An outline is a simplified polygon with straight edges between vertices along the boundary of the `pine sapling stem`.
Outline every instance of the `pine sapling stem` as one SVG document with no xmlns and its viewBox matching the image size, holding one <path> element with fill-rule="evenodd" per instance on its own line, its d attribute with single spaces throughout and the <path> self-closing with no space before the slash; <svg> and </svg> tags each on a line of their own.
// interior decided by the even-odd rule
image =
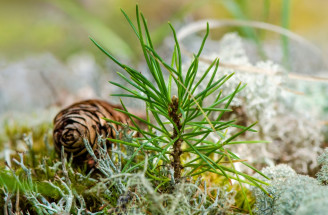
<svg viewBox="0 0 328 215">
<path fill-rule="evenodd" d="M 169 106 L 169 115 L 174 123 L 175 125 L 172 137 L 172 139 L 176 139 L 181 131 L 182 128 L 181 123 L 181 113 L 179 113 L 179 101 L 177 97 L 173 95 L 171 104 Z M 173 160 L 172 164 L 174 171 L 174 178 L 178 180 L 181 178 L 181 171 L 183 167 L 182 168 L 180 157 L 182 153 L 181 144 L 182 146 L 182 140 L 183 139 L 179 138 L 174 142 L 173 147 L 173 151 L 171 155 L 173 156 Z"/>
</svg>

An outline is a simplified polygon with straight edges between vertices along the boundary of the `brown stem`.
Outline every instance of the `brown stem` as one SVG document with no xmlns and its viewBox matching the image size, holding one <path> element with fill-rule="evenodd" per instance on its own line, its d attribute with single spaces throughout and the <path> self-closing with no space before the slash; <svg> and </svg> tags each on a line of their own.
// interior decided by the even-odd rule
<svg viewBox="0 0 328 215">
<path fill-rule="evenodd" d="M 179 102 L 177 97 L 173 96 L 172 98 L 172 102 L 169 106 L 169 115 L 174 123 L 176 127 L 173 132 L 172 139 L 176 139 L 178 135 L 181 131 L 182 126 L 181 125 L 181 113 L 179 113 Z M 173 147 L 173 153 L 172 151 L 173 160 L 172 164 L 174 171 L 174 178 L 176 179 L 180 179 L 181 177 L 181 171 L 183 167 L 182 168 L 180 157 L 182 153 L 181 147 L 182 143 L 182 140 L 183 139 L 179 138 L 174 142 Z"/>
</svg>

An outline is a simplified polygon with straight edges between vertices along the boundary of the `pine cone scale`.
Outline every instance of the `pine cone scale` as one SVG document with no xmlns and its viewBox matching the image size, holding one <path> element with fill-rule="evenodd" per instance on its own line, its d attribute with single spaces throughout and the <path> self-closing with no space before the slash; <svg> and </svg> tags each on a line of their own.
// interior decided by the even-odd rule
<svg viewBox="0 0 328 215">
<path fill-rule="evenodd" d="M 68 154 L 72 154 L 74 159 L 75 158 L 79 157 L 79 160 L 85 160 L 88 154 L 84 144 L 83 138 L 87 138 L 91 146 L 95 151 L 97 147 L 96 143 L 98 135 L 102 135 L 104 137 L 115 138 L 115 132 L 103 118 L 106 118 L 124 123 L 128 122 L 129 118 L 128 116 L 118 111 L 114 110 L 116 108 L 123 108 L 116 105 L 112 105 L 104 101 L 98 100 L 86 100 L 73 104 L 59 112 L 54 119 L 54 129 L 53 134 L 55 147 L 57 152 L 60 152 L 63 145 L 64 151 Z M 119 129 L 119 126 L 113 124 L 114 129 Z"/>
</svg>

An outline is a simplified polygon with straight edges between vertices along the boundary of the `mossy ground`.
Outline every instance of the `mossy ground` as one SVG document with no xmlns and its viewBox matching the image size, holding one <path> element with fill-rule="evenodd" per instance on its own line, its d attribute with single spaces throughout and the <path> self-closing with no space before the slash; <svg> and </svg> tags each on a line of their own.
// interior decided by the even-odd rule
<svg viewBox="0 0 328 215">
<path fill-rule="evenodd" d="M 31 196 L 41 199 L 44 198 L 48 202 L 57 204 L 65 199 L 71 190 L 75 197 L 81 196 L 85 203 L 84 212 L 90 214 L 98 212 L 101 214 L 109 214 L 115 212 L 126 212 L 127 208 L 138 208 L 138 211 L 144 214 L 155 212 L 154 208 L 157 203 L 152 200 L 153 196 L 148 192 L 138 194 L 143 195 L 144 201 L 133 198 L 123 208 L 118 201 L 122 196 L 111 186 L 105 184 L 106 179 L 104 175 L 96 169 L 91 171 L 87 166 L 78 166 L 70 161 L 65 164 L 70 182 L 69 191 L 66 186 L 68 181 L 67 181 L 60 156 L 55 152 L 52 141 L 52 126 L 50 122 L 45 122 L 31 128 L 30 126 L 17 123 L 5 124 L 3 132 L 1 146 L 11 146 L 11 167 L 9 167 L 4 158 L 1 159 L 0 182 L 1 189 L 0 208 L 5 208 L 9 211 L 34 214 L 48 214 L 45 212 L 41 212 L 37 210 Z M 199 190 L 192 195 L 195 199 L 199 198 L 200 192 L 207 192 L 203 207 L 207 206 L 214 202 L 219 191 L 213 187 L 222 188 L 219 198 L 222 203 L 215 206 L 228 214 L 240 213 L 244 214 L 249 213 L 245 204 L 245 200 L 238 184 L 234 184 L 231 186 L 229 181 L 223 177 L 219 177 L 214 174 L 209 173 L 203 175 L 201 182 L 195 178 L 190 178 L 187 183 L 194 184 Z M 162 188 L 156 191 L 156 195 L 165 198 L 169 195 L 177 195 L 172 193 L 172 187 L 167 187 L 167 189 Z M 13 160 L 20 161 L 20 153 L 22 153 L 24 165 L 31 171 L 31 182 L 25 169 Z M 78 201 L 73 203 L 70 213 L 74 214 L 78 214 L 78 208 L 82 208 Z M 129 188 L 137 192 L 141 190 L 137 182 Z M 250 191 L 246 193 L 252 206 L 255 200 L 252 196 Z M 154 190 L 158 184 L 157 182 L 147 179 Z M 163 207 L 170 208 L 170 197 L 167 202 L 163 203 Z M 16 151 L 17 147 L 25 148 L 25 151 Z M 225 196 L 227 192 L 231 192 L 231 196 Z M 24 143 L 25 147 L 20 146 Z M 53 214 L 48 210 L 49 214 Z"/>
</svg>

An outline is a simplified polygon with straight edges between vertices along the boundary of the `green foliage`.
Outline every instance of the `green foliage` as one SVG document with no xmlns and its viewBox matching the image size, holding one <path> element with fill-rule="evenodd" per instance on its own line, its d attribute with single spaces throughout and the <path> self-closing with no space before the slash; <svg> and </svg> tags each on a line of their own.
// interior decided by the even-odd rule
<svg viewBox="0 0 328 215">
<path fill-rule="evenodd" d="M 245 86 L 241 84 L 230 94 L 223 97 L 220 87 L 231 78 L 233 74 L 216 78 L 219 64 L 218 58 L 208 67 L 199 80 L 195 79 L 198 69 L 199 58 L 209 33 L 208 25 L 206 34 L 198 52 L 187 69 L 183 68 L 181 51 L 174 28 L 170 25 L 175 41 L 174 51 L 172 55 L 171 64 L 164 61 L 155 50 L 147 26 L 147 21 L 137 7 L 136 11 L 137 25 L 134 25 L 127 15 L 123 12 L 139 41 L 150 73 L 155 82 L 148 80 L 144 74 L 120 62 L 92 39 L 96 46 L 118 65 L 124 69 L 128 75 L 117 73 L 130 86 L 127 87 L 115 82 L 110 81 L 110 83 L 119 87 L 128 93 L 116 94 L 112 96 L 126 97 L 146 102 L 147 119 L 143 119 L 128 112 L 123 103 L 124 110 L 117 110 L 128 115 L 133 123 L 132 130 L 139 132 L 142 136 L 132 143 L 120 140 L 110 139 L 110 141 L 133 147 L 149 159 L 144 159 L 130 168 L 123 168 L 122 172 L 127 173 L 136 169 L 145 163 L 147 167 L 146 174 L 157 182 L 159 187 L 163 187 L 171 181 L 180 182 L 183 178 L 200 175 L 205 172 L 212 172 L 220 176 L 235 180 L 241 183 L 246 183 L 261 188 L 260 184 L 264 182 L 236 170 L 233 163 L 239 162 L 247 166 L 265 177 L 264 175 L 244 161 L 240 161 L 239 157 L 224 146 L 238 143 L 232 141 L 238 136 L 251 129 L 255 123 L 246 127 L 233 124 L 233 120 L 228 122 L 220 120 L 224 113 L 230 111 L 229 106 L 236 93 L 240 92 Z M 210 105 L 204 107 L 203 102 L 212 94 L 217 95 Z M 230 136 L 226 136 L 226 131 L 234 126 L 241 130 Z M 138 126 L 137 119 L 148 126 L 147 131 Z M 200 84 L 206 85 L 206 89 L 200 92 L 195 91 Z M 212 77 L 208 83 L 202 83 L 206 76 Z M 171 171 L 172 174 L 162 175 L 166 171 Z M 210 121 L 209 116 L 215 116 L 215 120 Z M 121 125 L 120 123 L 109 120 L 109 122 Z M 183 157 L 188 157 L 184 161 Z"/>
<path fill-rule="evenodd" d="M 290 17 L 290 9 L 291 1 L 289 0 L 283 0 L 282 3 L 282 8 L 281 23 L 283 28 L 289 29 Z M 283 35 L 281 37 L 283 52 L 283 61 L 285 66 L 290 67 L 289 58 L 289 42 L 288 37 L 287 37 Z"/>
<path fill-rule="evenodd" d="M 19 153 L 19 160 L 13 159 L 13 166 L 0 169 L 0 178 L 1 196 L 4 198 L 0 205 L 6 213 L 11 214 L 15 212 L 18 214 L 80 214 L 78 213 L 89 211 L 89 215 L 93 211 L 99 211 L 101 199 L 106 188 L 100 186 L 100 181 L 91 177 L 92 171 L 87 174 L 84 169 L 72 166 L 71 162 L 67 162 L 66 158 L 63 153 L 60 160 L 53 158 L 44 156 L 40 154 L 31 154 L 30 148 L 27 155 Z M 33 142 L 30 136 L 25 138 L 26 144 L 31 144 L 27 142 Z M 28 165 L 34 160 L 37 160 L 37 166 Z"/>
<path fill-rule="evenodd" d="M 239 1 L 231 0 L 233 1 L 227 0 L 220 0 L 221 4 L 233 15 L 233 17 L 239 20 L 247 20 L 249 19 L 246 13 L 248 11 L 247 8 L 247 1 Z M 256 34 L 256 33 L 253 28 L 247 27 L 240 27 L 241 30 L 246 36 L 247 37 L 251 39 L 259 45 L 260 45 L 260 39 Z"/>
<path fill-rule="evenodd" d="M 123 110 L 117 109 L 130 117 L 132 125 L 128 126 L 122 123 L 106 119 L 110 124 L 118 124 L 121 129 L 116 131 L 116 137 L 108 140 L 113 143 L 108 150 L 105 138 L 99 137 L 96 154 L 85 140 L 85 146 L 95 163 L 96 175 L 91 170 L 88 174 L 85 167 L 73 167 L 71 162 L 66 160 L 63 149 L 59 160 L 53 155 L 53 150 L 47 147 L 49 158 L 43 157 L 33 149 L 33 142 L 31 136 L 24 138 L 29 151 L 27 155 L 20 154 L 20 161 L 14 160 L 14 166 L 0 171 L 0 184 L 5 201 L 0 203 L 10 212 L 37 214 L 120 214 L 124 213 L 135 214 L 182 214 L 231 213 L 243 211 L 251 212 L 252 201 L 244 184 L 255 186 L 264 193 L 267 192 L 260 186 L 267 183 L 237 170 L 235 164 L 245 165 L 265 178 L 267 177 L 229 150 L 227 146 L 235 144 L 250 144 L 264 141 L 235 141 L 235 138 L 247 131 L 257 132 L 252 128 L 256 123 L 246 126 L 235 125 L 233 120 L 224 122 L 223 115 L 231 110 L 229 106 L 234 96 L 246 86 L 241 83 L 228 95 L 223 94 L 221 88 L 234 74 L 218 77 L 219 59 L 215 59 L 205 71 L 199 71 L 199 59 L 209 32 L 209 26 L 203 40 L 189 67 L 185 68 L 182 64 L 182 55 L 175 31 L 171 24 L 175 45 L 170 63 L 166 62 L 155 50 L 144 16 L 136 8 L 138 24 L 134 25 L 127 15 L 123 12 L 139 41 L 153 81 L 149 80 L 146 75 L 120 62 L 92 40 L 104 53 L 127 72 L 127 74 L 118 73 L 119 77 L 126 81 L 127 86 L 114 82 L 110 83 L 127 91 L 113 96 L 125 97 L 146 103 L 146 117 L 142 118 L 128 112 L 122 101 Z M 220 186 L 211 187 L 200 177 L 206 175 L 214 175 Z M 231 190 L 232 180 L 239 182 Z M 199 91 L 200 84 L 206 86 L 204 90 Z M 18 210 L 14 210 L 14 204 L 21 206 Z M 211 101 L 207 98 L 214 95 L 215 99 Z M 229 135 L 227 130 L 236 132 Z M 135 137 L 135 131 L 141 136 Z M 203 80 L 209 80 L 206 84 Z"/>
<path fill-rule="evenodd" d="M 250 1 L 240 0 L 220 0 L 219 2 L 223 5 L 226 10 L 236 19 L 241 20 L 248 20 L 252 19 L 249 13 L 250 12 L 249 7 L 251 6 Z M 266 56 L 263 49 L 261 40 L 264 36 L 264 32 L 257 32 L 251 27 L 242 26 L 238 28 L 245 37 L 250 39 L 256 43 L 258 47 L 259 54 L 264 58 Z M 284 28 L 289 29 L 290 15 L 290 9 L 291 5 L 290 0 L 283 0 L 281 10 L 281 26 Z M 288 60 L 289 58 L 288 37 L 281 35 L 281 45 L 283 52 L 283 61 L 285 66 L 289 67 Z M 270 0 L 264 0 L 263 3 L 263 10 L 262 21 L 267 23 L 270 9 Z"/>
<path fill-rule="evenodd" d="M 107 47 L 112 47 L 118 55 L 128 57 L 132 55 L 132 51 L 128 44 L 123 41 L 113 30 L 107 27 L 104 23 L 100 21 L 85 10 L 79 5 L 72 1 L 67 1 L 60 0 L 56 1 L 49 1 L 50 3 L 55 5 L 78 21 L 79 24 L 83 26 L 85 30 L 86 30 L 90 33 L 98 35 L 104 42 Z"/>
<path fill-rule="evenodd" d="M 45 122 L 39 123 L 33 126 L 29 125 L 25 122 L 21 122 L 17 119 L 13 120 L 5 119 L 0 126 L 0 135 L 1 133 L 0 141 L 0 146 L 3 146 L 5 142 L 9 142 L 10 143 L 12 147 L 16 149 L 19 141 L 23 139 L 25 134 L 32 134 L 33 138 L 32 139 L 37 143 L 37 147 L 35 147 L 39 149 L 42 148 L 44 138 L 49 132 L 51 126 L 51 122 Z"/>
<path fill-rule="evenodd" d="M 99 152 L 97 171 L 91 171 L 86 175 L 86 171 L 67 162 L 66 157 L 62 152 L 60 160 L 45 157 L 39 159 L 40 154 L 34 154 L 39 162 L 37 167 L 30 168 L 31 159 L 29 155 L 20 154 L 20 160 L 14 160 L 14 167 L 0 170 L 0 193 L 2 197 L 0 201 L 0 207 L 9 214 L 15 213 L 20 214 L 132 214 L 202 214 L 207 213 L 211 214 L 226 213 L 231 214 L 237 210 L 231 206 L 236 204 L 239 208 L 243 209 L 244 199 L 238 187 L 230 188 L 226 186 L 211 187 L 199 177 L 195 180 L 174 184 L 175 189 L 168 192 L 161 188 L 155 187 L 156 183 L 144 173 L 137 170 L 122 174 L 121 169 L 131 165 L 123 160 L 129 160 L 129 152 L 123 148 L 119 152 L 120 144 L 111 148 L 111 155 L 108 154 L 105 143 L 106 139 L 98 138 Z M 118 131 L 118 135 L 123 140 L 127 141 L 131 140 L 131 134 L 126 127 Z"/>
</svg>

